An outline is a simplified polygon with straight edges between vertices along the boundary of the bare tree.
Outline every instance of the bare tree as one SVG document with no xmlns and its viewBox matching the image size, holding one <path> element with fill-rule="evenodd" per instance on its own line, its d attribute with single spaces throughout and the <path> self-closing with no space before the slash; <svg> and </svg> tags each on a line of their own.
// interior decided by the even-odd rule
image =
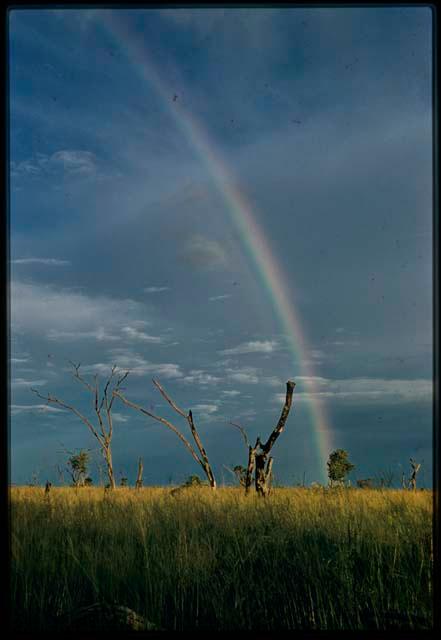
<svg viewBox="0 0 441 640">
<path fill-rule="evenodd" d="M 292 398 L 295 386 L 295 382 L 291 381 L 287 381 L 286 386 L 286 396 L 280 419 L 264 445 L 258 436 L 254 448 L 250 443 L 244 428 L 236 423 L 230 423 L 241 431 L 244 440 L 247 447 L 248 445 L 248 462 L 244 480 L 245 493 L 248 494 L 252 484 L 254 472 L 255 489 L 258 494 L 265 497 L 270 492 L 271 486 L 273 459 L 269 454 L 277 439 L 284 429 L 292 404 Z"/>
<path fill-rule="evenodd" d="M 138 461 L 138 470 L 137 477 L 135 485 L 136 489 L 140 489 L 142 487 L 143 483 L 143 461 L 141 457 L 140 457 Z"/>
<path fill-rule="evenodd" d="M 407 488 L 406 481 L 406 479 L 404 471 L 402 473 L 401 485 L 402 483 L 402 488 L 405 489 Z"/>
<path fill-rule="evenodd" d="M 206 452 L 204 448 L 198 432 L 194 423 L 192 412 L 189 410 L 188 414 L 178 407 L 165 391 L 158 381 L 152 379 L 153 383 L 167 402 L 173 408 L 176 413 L 185 418 L 187 422 L 199 453 L 199 455 L 191 444 L 179 430 L 169 421 L 148 411 L 139 405 L 127 400 L 117 388 L 113 392 L 113 396 L 118 398 L 125 404 L 158 421 L 174 432 L 186 447 L 194 459 L 202 468 L 212 489 L 216 489 L 216 481 Z"/>
<path fill-rule="evenodd" d="M 112 407 L 114 400 L 114 392 L 119 390 L 123 381 L 127 378 L 129 371 L 127 371 L 114 381 L 117 371 L 117 367 L 113 365 L 110 375 L 107 380 L 101 398 L 99 390 L 98 376 L 94 375 L 94 385 L 87 382 L 80 374 L 80 364 L 76 365 L 70 361 L 74 369 L 74 378 L 82 384 L 93 396 L 93 405 L 97 422 L 95 426 L 92 422 L 73 406 L 66 403 L 51 394 L 41 395 L 37 389 L 31 389 L 38 397 L 46 400 L 48 404 L 55 404 L 68 410 L 75 414 L 87 426 L 89 430 L 99 443 L 101 452 L 105 460 L 109 482 L 110 489 L 116 488 L 113 466 L 111 445 L 113 433 Z"/>
<path fill-rule="evenodd" d="M 64 474 L 63 470 L 58 463 L 57 465 L 55 465 L 59 478 L 60 484 L 63 485 L 64 483 Z"/>
<path fill-rule="evenodd" d="M 409 480 L 409 489 L 414 490 L 416 490 L 416 477 L 421 467 L 421 463 L 417 463 L 411 458 L 410 457 L 410 462 L 412 470 Z"/>
</svg>

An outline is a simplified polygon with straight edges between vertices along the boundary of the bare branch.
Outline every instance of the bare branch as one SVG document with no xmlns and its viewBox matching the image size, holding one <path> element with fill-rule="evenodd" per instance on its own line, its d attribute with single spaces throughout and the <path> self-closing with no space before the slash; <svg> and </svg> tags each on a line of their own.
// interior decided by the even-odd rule
<svg viewBox="0 0 441 640">
<path fill-rule="evenodd" d="M 234 470 L 224 464 L 222 466 L 227 470 L 236 478 L 237 478 L 237 474 L 234 471 Z"/>
<path fill-rule="evenodd" d="M 142 413 L 160 422 L 166 426 L 174 432 L 184 444 L 190 452 L 190 453 L 197 463 L 203 466 L 203 462 L 197 455 L 195 451 L 191 445 L 187 440 L 172 423 L 167 420 L 148 411 L 142 407 L 128 400 L 118 391 L 114 389 L 113 396 L 119 398 L 123 403 L 136 409 Z"/>
<path fill-rule="evenodd" d="M 127 377 L 129 375 L 129 371 L 128 370 L 118 379 L 114 388 L 115 390 L 119 390 L 122 383 Z M 114 398 L 113 393 L 109 404 L 108 405 L 108 416 L 114 401 Z M 112 376 L 115 371 L 116 371 L 116 367 L 115 364 L 112 370 Z M 106 397 L 106 406 L 107 404 L 107 395 Z"/>
<path fill-rule="evenodd" d="M 99 407 L 98 408 L 99 387 L 98 380 L 98 376 L 96 375 L 94 376 L 95 384 L 94 394 L 95 398 L 95 411 L 97 415 L 100 427 L 101 433 L 105 441 L 107 437 L 107 436 L 102 418 L 101 414 L 101 410 L 102 402 L 101 403 Z"/>
<path fill-rule="evenodd" d="M 293 392 L 296 385 L 294 381 L 287 381 L 286 386 L 286 397 L 284 406 L 280 417 L 277 425 L 272 432 L 269 437 L 267 441 L 264 445 L 260 444 L 262 450 L 265 454 L 269 453 L 275 442 L 283 430 L 291 407 L 292 401 Z"/>
<path fill-rule="evenodd" d="M 126 379 L 129 374 L 129 370 L 127 370 L 118 380 L 116 384 L 117 389 L 119 386 L 120 388 L 121 383 Z"/>
<path fill-rule="evenodd" d="M 104 390 L 100 405 L 100 410 L 102 409 L 107 393 L 108 388 L 114 375 L 116 368 L 115 364 L 112 368 L 111 373 L 105 384 Z"/>
<path fill-rule="evenodd" d="M 83 421 L 100 444 L 102 448 L 106 445 L 103 440 L 96 430 L 87 418 L 80 413 L 75 407 L 73 407 L 51 395 L 44 396 L 38 392 L 39 391 L 31 387 L 31 391 L 36 394 L 40 398 L 46 400 L 48 404 L 56 404 L 67 409 L 71 411 L 76 415 Z"/>
<path fill-rule="evenodd" d="M 238 429 L 239 429 L 244 439 L 246 446 L 249 447 L 250 445 L 249 440 L 246 433 L 245 429 L 240 425 L 236 423 L 232 422 L 228 423 Z"/>
<path fill-rule="evenodd" d="M 159 383 L 159 382 L 152 378 L 152 380 L 153 384 L 157 387 L 163 397 L 178 414 L 187 419 L 188 419 L 188 415 L 174 403 L 174 402 L 168 395 Z"/>
<path fill-rule="evenodd" d="M 216 484 L 209 460 L 200 438 L 197 430 L 194 424 L 191 409 L 188 414 L 187 418 L 193 437 L 200 452 L 202 457 L 203 463 L 201 461 L 201 464 L 209 480 L 212 487 L 216 487 Z"/>
<path fill-rule="evenodd" d="M 94 388 L 81 376 L 80 377 L 79 371 L 81 364 L 80 362 L 77 366 L 70 360 L 68 360 L 75 370 L 74 377 L 76 379 L 84 385 L 89 391 L 94 392 Z"/>
</svg>

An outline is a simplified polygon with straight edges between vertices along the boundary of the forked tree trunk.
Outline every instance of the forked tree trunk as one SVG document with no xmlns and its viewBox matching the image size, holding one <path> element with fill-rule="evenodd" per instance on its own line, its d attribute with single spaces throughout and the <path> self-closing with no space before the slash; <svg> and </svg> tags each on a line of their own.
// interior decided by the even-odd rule
<svg viewBox="0 0 441 640">
<path fill-rule="evenodd" d="M 412 472 L 409 481 L 409 489 L 415 491 L 416 491 L 416 485 L 417 483 L 416 478 L 419 471 L 421 467 L 421 463 L 417 464 L 416 462 L 411 459 L 410 460 L 411 465 L 412 469 Z"/>
<path fill-rule="evenodd" d="M 277 425 L 270 435 L 266 443 L 262 444 L 259 436 L 254 447 L 249 446 L 249 455 L 245 487 L 246 494 L 248 493 L 252 482 L 252 473 L 255 468 L 255 489 L 258 495 L 265 497 L 269 494 L 271 487 L 271 482 L 273 459 L 269 454 L 275 442 L 284 429 L 285 424 L 292 404 L 292 397 L 295 386 L 294 381 L 288 381 L 287 384 L 285 403 Z"/>
</svg>

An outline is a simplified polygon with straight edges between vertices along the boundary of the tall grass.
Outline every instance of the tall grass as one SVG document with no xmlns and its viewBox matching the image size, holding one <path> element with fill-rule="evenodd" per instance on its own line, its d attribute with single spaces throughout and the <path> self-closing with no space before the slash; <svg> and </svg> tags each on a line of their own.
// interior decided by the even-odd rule
<svg viewBox="0 0 441 640">
<path fill-rule="evenodd" d="M 188 489 L 172 497 L 166 488 L 118 489 L 112 493 L 95 488 L 54 488 L 47 498 L 40 488 L 12 488 L 10 494 L 11 522 L 11 592 L 14 630 L 49 630 L 70 610 L 99 601 L 126 605 L 163 629 L 180 630 L 211 629 L 215 630 L 352 629 L 401 627 L 430 629 L 432 613 L 431 586 L 431 541 L 432 495 L 429 491 L 276 489 L 267 500 L 245 495 L 237 489 L 221 489 L 215 492 L 202 488 Z"/>
</svg>

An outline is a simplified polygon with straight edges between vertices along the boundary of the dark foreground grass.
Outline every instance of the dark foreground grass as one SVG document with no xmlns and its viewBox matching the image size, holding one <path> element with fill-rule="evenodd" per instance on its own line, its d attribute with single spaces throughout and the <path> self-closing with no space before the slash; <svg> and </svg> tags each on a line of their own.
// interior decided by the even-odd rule
<svg viewBox="0 0 441 640">
<path fill-rule="evenodd" d="M 432 568 L 432 496 L 430 492 L 346 490 L 278 489 L 266 500 L 245 496 L 237 489 L 190 489 L 172 497 L 168 489 L 118 489 L 112 494 L 99 489 L 52 489 L 48 499 L 40 488 L 12 488 L 10 494 L 11 516 L 11 575 L 12 619 L 14 631 L 45 631 L 62 628 L 70 612 L 94 603 L 116 603 L 130 608 L 164 630 L 239 630 L 432 628 L 431 572 Z"/>
</svg>

